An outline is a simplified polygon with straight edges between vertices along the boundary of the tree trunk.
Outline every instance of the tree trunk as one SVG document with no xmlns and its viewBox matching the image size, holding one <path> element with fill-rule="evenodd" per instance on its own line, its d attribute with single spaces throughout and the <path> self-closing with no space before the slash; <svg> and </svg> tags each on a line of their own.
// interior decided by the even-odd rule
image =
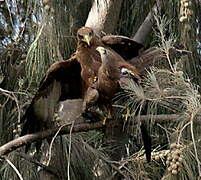
<svg viewBox="0 0 201 180">
<path fill-rule="evenodd" d="M 104 31 L 106 33 L 112 33 L 117 23 L 119 16 L 121 8 L 122 0 L 101 0 L 103 1 L 94 0 L 94 2 L 91 9 L 87 20 L 85 26 L 91 27 L 97 31 L 98 32 Z"/>
<path fill-rule="evenodd" d="M 145 41 L 149 33 L 151 32 L 153 24 L 154 24 L 154 15 L 158 13 L 158 10 L 159 12 L 161 8 L 161 4 L 159 0 L 158 1 L 158 2 L 151 10 L 147 16 L 144 21 L 141 25 L 133 38 L 133 40 L 139 43 L 143 44 Z"/>
</svg>

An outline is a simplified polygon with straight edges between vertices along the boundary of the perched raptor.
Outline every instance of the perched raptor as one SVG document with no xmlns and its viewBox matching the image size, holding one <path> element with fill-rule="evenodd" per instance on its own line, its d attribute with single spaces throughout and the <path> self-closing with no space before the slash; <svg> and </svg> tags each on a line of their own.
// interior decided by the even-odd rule
<svg viewBox="0 0 201 180">
<path fill-rule="evenodd" d="M 96 82 L 94 82 L 93 86 L 86 91 L 85 100 L 84 102 L 86 107 L 89 107 L 93 105 L 98 101 L 99 104 L 109 104 L 111 101 L 114 95 L 119 91 L 120 91 L 120 84 L 124 83 L 124 76 L 128 73 L 131 77 L 133 79 L 137 82 L 141 81 L 141 76 L 140 74 L 134 66 L 130 64 L 126 61 L 118 54 L 115 52 L 103 47 L 100 46 L 95 49 L 100 53 L 101 57 L 101 65 L 98 71 L 98 77 Z"/>
<path fill-rule="evenodd" d="M 110 105 L 110 101 L 116 93 L 120 91 L 121 89 L 122 84 L 127 85 L 126 83 L 127 83 L 126 79 L 132 79 L 137 83 L 139 83 L 142 77 L 135 67 L 127 62 L 119 55 L 103 47 L 97 47 L 97 51 L 100 53 L 102 62 L 100 69 L 99 67 L 98 75 L 98 79 L 94 86 L 94 88 L 92 92 L 97 91 L 97 93 L 92 93 L 88 92 L 88 103 L 94 103 L 94 99 L 97 99 L 97 101 L 100 101 Z M 146 124 L 142 123 L 140 127 L 141 127 L 141 132 L 145 150 L 146 156 L 148 163 L 151 159 L 151 138 L 146 128 Z M 91 97 L 91 102 L 90 100 Z"/>
<path fill-rule="evenodd" d="M 53 64 L 47 71 L 45 75 L 40 84 L 39 88 L 31 102 L 21 121 L 24 125 L 21 134 L 23 135 L 36 132 L 52 126 L 52 121 L 56 106 L 59 101 L 63 101 L 69 99 L 73 99 L 84 98 L 86 93 L 97 79 L 98 70 L 101 65 L 101 58 L 99 54 L 96 50 L 97 46 L 102 46 L 108 48 L 113 52 L 112 48 L 115 50 L 121 49 L 121 51 L 117 52 L 121 55 L 126 56 L 125 52 L 129 53 L 129 57 L 125 57 L 126 61 L 127 60 L 137 55 L 140 48 L 142 48 L 142 45 L 126 37 L 120 36 L 105 36 L 101 38 L 94 33 L 93 29 L 86 27 L 81 27 L 77 32 L 77 47 L 76 51 L 72 57 L 68 60 L 64 61 L 59 61 Z"/>
<path fill-rule="evenodd" d="M 136 82 L 140 80 L 141 79 L 141 75 L 140 74 L 135 67 L 127 62 L 118 54 L 109 50 L 109 49 L 102 47 L 97 47 L 97 51 L 100 53 L 102 62 L 100 69 L 99 67 L 97 84 L 96 86 L 99 92 L 106 98 L 111 99 L 114 95 L 114 94 L 118 92 L 120 87 L 120 83 L 119 85 L 121 79 L 125 73 L 126 72 L 130 72 L 128 73 L 132 75 L 132 78 L 136 80 Z"/>
</svg>

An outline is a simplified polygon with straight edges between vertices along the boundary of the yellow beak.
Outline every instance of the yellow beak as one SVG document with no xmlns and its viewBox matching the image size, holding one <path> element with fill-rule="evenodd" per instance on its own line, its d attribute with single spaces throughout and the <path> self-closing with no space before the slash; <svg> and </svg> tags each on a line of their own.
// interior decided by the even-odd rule
<svg viewBox="0 0 201 180">
<path fill-rule="evenodd" d="M 85 35 L 83 39 L 84 43 L 85 42 L 90 46 L 91 37 L 89 35 Z"/>
</svg>

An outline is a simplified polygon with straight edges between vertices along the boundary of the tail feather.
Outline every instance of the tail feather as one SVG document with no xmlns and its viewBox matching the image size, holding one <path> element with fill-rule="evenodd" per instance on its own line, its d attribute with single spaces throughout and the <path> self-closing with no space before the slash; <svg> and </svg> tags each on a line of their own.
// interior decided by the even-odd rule
<svg viewBox="0 0 201 180">
<path fill-rule="evenodd" d="M 141 128 L 141 132 L 144 145 L 145 152 L 147 161 L 150 162 L 151 160 L 151 147 L 152 143 L 151 141 L 151 137 L 148 132 L 147 129 L 146 125 L 143 123 L 142 123 L 140 127 Z"/>
<path fill-rule="evenodd" d="M 21 136 L 24 136 L 25 135 L 34 133 L 40 131 L 40 127 L 39 120 L 38 122 L 33 112 L 33 110 L 32 105 L 30 105 L 21 120 L 21 123 L 23 123 L 22 131 L 21 132 Z M 41 145 L 41 141 L 37 142 L 36 143 L 36 149 L 38 153 L 39 150 Z M 31 146 L 31 144 L 27 144 L 25 148 L 25 152 L 26 154 L 29 150 Z"/>
<path fill-rule="evenodd" d="M 23 123 L 23 127 L 22 129 L 21 136 L 28 134 L 30 134 L 36 132 L 37 132 L 38 128 L 39 130 L 39 125 L 37 120 L 34 114 L 32 106 L 30 105 L 27 110 L 23 117 L 22 116 L 21 123 Z"/>
</svg>

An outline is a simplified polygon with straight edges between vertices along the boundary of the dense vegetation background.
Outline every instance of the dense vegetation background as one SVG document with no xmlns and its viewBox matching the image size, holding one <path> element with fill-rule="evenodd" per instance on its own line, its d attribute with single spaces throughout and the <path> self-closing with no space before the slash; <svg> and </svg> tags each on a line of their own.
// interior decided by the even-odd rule
<svg viewBox="0 0 201 180">
<path fill-rule="evenodd" d="M 166 54 L 146 74 L 143 88 L 131 84 L 124 94 L 117 95 L 113 103 L 128 107 L 129 111 L 128 119 L 132 119 L 136 115 L 136 109 L 144 109 L 137 112 L 139 116 L 149 114 L 153 115 L 150 121 L 150 130 L 153 140 L 153 159 L 151 163 L 146 163 L 143 153 L 141 139 L 139 135 L 138 125 L 131 125 L 127 128 L 129 133 L 129 142 L 124 145 L 126 152 L 120 161 L 112 161 L 110 154 L 119 145 L 111 146 L 103 143 L 103 132 L 92 131 L 85 133 L 79 133 L 56 137 L 51 154 L 51 161 L 48 160 L 48 156 L 43 154 L 47 152 L 45 144 L 43 150 L 33 158 L 22 153 L 23 149 L 15 151 L 4 157 L 0 157 L 0 179 L 6 179 L 108 179 L 115 179 L 117 174 L 121 174 L 126 179 L 198 179 L 201 175 L 200 156 L 201 152 L 200 145 L 200 87 L 201 81 L 200 74 L 201 68 L 200 64 L 201 56 L 201 0 L 173 0 L 169 1 L 161 0 L 161 11 L 156 14 L 153 20 L 153 28 L 144 42 L 145 49 L 152 47 L 157 47 Z M 0 103 L 0 146 L 19 135 L 20 129 L 19 121 L 37 89 L 39 83 L 47 69 L 53 62 L 69 58 L 76 48 L 76 31 L 79 27 L 84 26 L 93 3 L 92 0 L 2 0 L 0 4 Z M 105 28 L 108 33 L 119 34 L 133 37 L 154 5 L 156 1 L 127 0 L 123 1 L 118 0 L 120 11 L 117 23 L 109 30 Z M 174 46 L 193 52 L 186 55 L 170 56 L 169 51 Z M 97 0 L 97 8 L 103 3 L 109 4 L 110 0 Z M 44 164 L 45 168 L 38 168 L 41 164 Z M 119 109 L 120 114 L 127 113 Z"/>
</svg>

